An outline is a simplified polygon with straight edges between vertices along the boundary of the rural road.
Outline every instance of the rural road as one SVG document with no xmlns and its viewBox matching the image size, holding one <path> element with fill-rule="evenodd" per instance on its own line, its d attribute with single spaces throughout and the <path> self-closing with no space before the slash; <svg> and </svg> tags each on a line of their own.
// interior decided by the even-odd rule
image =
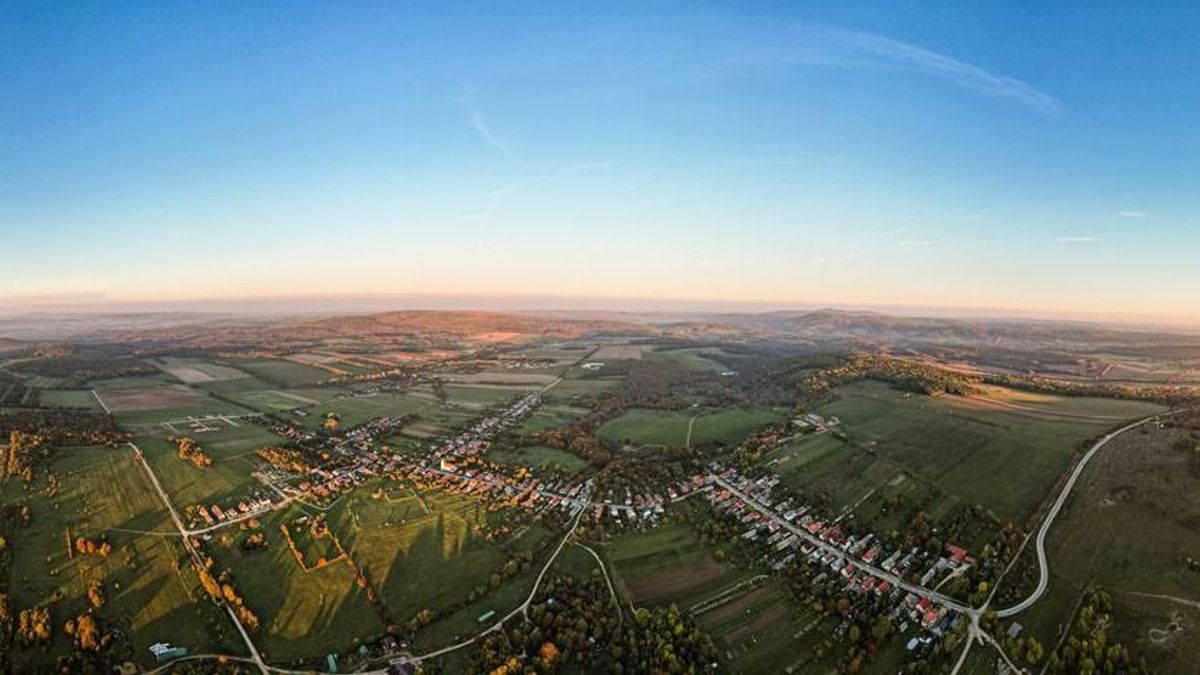
<svg viewBox="0 0 1200 675">
<path fill-rule="evenodd" d="M 1049 567 L 1045 549 L 1046 537 L 1055 519 L 1066 502 L 1077 480 L 1095 454 L 1115 438 L 1131 430 L 1158 419 L 1164 415 L 1171 415 L 1173 411 L 1138 420 L 1106 435 L 1096 442 L 1076 465 L 1063 489 L 1055 501 L 1038 531 L 1035 542 L 1039 565 L 1039 579 L 1038 586 L 1031 595 L 1017 605 L 997 611 L 997 616 L 1005 618 L 1015 615 L 1027 609 L 1038 601 L 1047 589 L 1049 581 Z"/>
<path fill-rule="evenodd" d="M 576 544 L 588 552 L 589 552 L 596 561 L 601 570 L 617 610 L 618 615 L 619 625 L 623 625 L 623 613 L 620 607 L 618 597 L 607 570 L 602 560 L 596 551 L 590 547 L 581 543 Z"/>
<path fill-rule="evenodd" d="M 977 617 L 980 611 L 969 607 L 950 597 L 935 591 L 908 582 L 895 575 L 874 566 L 848 556 L 844 552 L 787 521 L 770 509 L 718 476 L 712 475 L 711 479 L 725 489 L 729 490 L 757 511 L 775 520 L 778 524 L 792 533 L 825 551 L 854 564 L 858 568 L 865 570 L 874 576 L 889 582 L 893 585 L 918 595 L 927 597 L 969 617 Z"/>
<path fill-rule="evenodd" d="M 142 465 L 153 486 L 166 506 L 172 520 L 183 539 L 183 543 L 195 563 L 202 566 L 201 558 L 193 547 L 181 518 L 145 458 L 139 447 L 130 442 L 129 447 L 133 449 L 136 457 Z M 241 635 L 250 653 L 252 661 L 264 675 L 269 672 L 254 644 L 234 610 L 228 603 L 222 603 L 228 614 Z"/>
</svg>

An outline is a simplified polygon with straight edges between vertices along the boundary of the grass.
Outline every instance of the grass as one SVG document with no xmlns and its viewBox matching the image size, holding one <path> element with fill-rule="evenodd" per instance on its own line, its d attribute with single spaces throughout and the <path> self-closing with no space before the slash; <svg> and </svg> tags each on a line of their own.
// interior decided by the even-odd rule
<svg viewBox="0 0 1200 675">
<path fill-rule="evenodd" d="M 697 415 L 690 411 L 673 411 L 642 409 L 630 410 L 621 416 L 602 425 L 596 433 L 600 438 L 610 443 L 623 443 L 627 441 L 636 445 L 683 445 L 687 442 L 689 421 L 695 416 L 690 442 L 694 446 L 714 444 L 734 445 L 764 426 L 780 421 L 783 417 L 782 413 L 772 409 L 757 408 L 753 409 L 732 409 Z"/>
<path fill-rule="evenodd" d="M 1111 592 L 1117 622 L 1111 632 L 1114 640 L 1123 642 L 1148 658 L 1153 672 L 1188 674 L 1200 658 L 1200 640 L 1196 640 L 1200 612 L 1187 606 L 1139 594 L 1164 595 L 1200 602 L 1200 573 L 1188 569 L 1184 560 L 1200 551 L 1200 501 L 1200 471 L 1188 451 L 1171 447 L 1181 432 L 1171 429 L 1159 429 L 1149 426 L 1116 439 L 1093 458 L 1048 536 L 1046 548 L 1052 576 L 1046 596 L 1018 619 L 1047 644 L 1052 644 L 1059 622 L 1066 621 L 1080 591 L 1090 582 Z M 1148 630 L 1165 626 L 1174 611 L 1185 614 L 1186 633 L 1161 646 L 1148 641 Z"/>
<path fill-rule="evenodd" d="M 544 446 L 526 446 L 513 450 L 495 450 L 488 453 L 487 458 L 498 463 L 514 467 L 522 466 L 540 470 L 559 467 L 567 471 L 580 471 L 589 465 L 587 461 L 567 451 Z"/>
<path fill-rule="evenodd" d="M 614 537 L 603 553 L 611 565 L 614 583 L 623 600 L 641 603 L 648 602 L 656 604 L 675 603 L 681 607 L 687 607 L 723 589 L 749 578 L 752 574 L 715 561 L 709 550 L 700 543 L 691 527 L 679 524 L 662 526 L 648 531 L 623 533 Z"/>
<path fill-rule="evenodd" d="M 835 618 L 797 605 L 790 597 L 784 584 L 777 580 L 752 589 L 725 604 L 707 611 L 697 617 L 701 626 L 712 635 L 720 648 L 731 671 L 742 673 L 823 672 L 836 668 L 839 651 L 819 656 L 822 641 L 830 635 L 837 623 Z"/>
<path fill-rule="evenodd" d="M 951 398 L 939 398 L 903 392 L 877 382 L 861 382 L 838 390 L 838 399 L 819 408 L 820 415 L 841 418 L 841 429 L 852 446 L 869 449 L 872 453 L 942 491 L 984 505 L 1003 517 L 1020 519 L 1039 503 L 1067 466 L 1073 453 L 1091 438 L 1096 437 L 1118 423 L 1117 419 L 1060 418 L 1042 413 L 984 408 Z M 1104 402 L 1108 415 L 1128 414 L 1129 420 L 1156 409 L 1140 402 Z M 852 453 L 846 452 L 831 462 L 830 472 L 841 469 L 844 476 L 862 472 L 848 465 L 863 462 Z M 1057 411 L 1050 402 L 1045 404 L 1051 413 Z"/>
<path fill-rule="evenodd" d="M 10 600 L 15 608 L 49 605 L 56 626 L 51 655 L 70 651 L 69 638 L 61 632 L 62 623 L 90 607 L 85 594 L 92 582 L 103 582 L 109 596 L 106 604 L 96 612 L 103 624 L 124 624 L 136 660 L 145 667 L 154 663 L 147 647 L 164 640 L 189 648 L 194 653 L 217 651 L 238 654 L 243 652 L 232 625 L 214 605 L 201 598 L 196 576 L 187 565 L 177 572 L 172 564 L 185 554 L 178 538 L 129 531 L 174 532 L 166 511 L 130 449 L 76 448 L 58 450 L 50 466 L 61 484 L 55 496 L 46 495 L 44 475 L 31 493 L 12 480 L 5 484 L 0 492 L 6 504 L 28 500 L 34 513 L 30 526 L 7 534 L 13 555 Z M 108 558 L 68 553 L 68 530 L 71 537 L 107 535 L 114 550 Z M 47 657 L 32 650 L 17 653 L 17 671 L 48 668 Z"/>
<path fill-rule="evenodd" d="M 308 424 L 314 427 L 320 425 L 325 413 L 334 412 L 339 415 L 341 427 L 355 426 L 379 417 L 415 414 L 421 417 L 436 417 L 441 408 L 436 400 L 426 399 L 409 394 L 380 393 L 375 395 L 338 398 L 331 399 L 319 404 L 305 407 L 309 413 Z"/>
<path fill-rule="evenodd" d="M 220 503 L 245 497 L 250 488 L 259 484 L 251 474 L 254 467 L 253 451 L 262 446 L 283 443 L 284 439 L 256 425 L 243 421 L 240 426 L 220 425 L 214 432 L 192 433 L 182 429 L 180 431 L 196 440 L 213 461 L 211 466 L 200 469 L 177 456 L 177 446 L 167 440 L 171 433 L 163 428 L 136 434 L 134 441 L 140 448 L 176 507 L 181 510 L 188 505 Z"/>
<path fill-rule="evenodd" d="M 698 372 L 722 372 L 730 369 L 719 359 L 729 357 L 722 349 L 713 347 L 692 348 L 657 350 L 647 356 L 647 360 L 674 364 L 686 370 Z"/>
<path fill-rule="evenodd" d="M 294 658 L 322 656 L 331 651 L 340 652 L 353 646 L 361 639 L 376 637 L 387 628 L 366 599 L 365 592 L 355 585 L 353 571 L 345 559 L 322 568 L 306 572 L 297 564 L 278 526 L 303 514 L 297 507 L 268 514 L 261 520 L 261 529 L 269 543 L 266 550 L 244 553 L 233 545 L 211 547 L 222 567 L 230 569 L 247 606 L 258 615 L 262 626 L 252 636 L 267 659 L 287 661 Z"/>
<path fill-rule="evenodd" d="M 516 427 L 518 433 L 525 434 L 535 433 L 541 430 L 569 425 L 588 411 L 584 408 L 558 404 L 543 404 L 532 415 Z"/>
<path fill-rule="evenodd" d="M 70 390 L 44 389 L 39 392 L 39 402 L 43 405 L 49 407 L 74 408 L 101 411 L 101 407 L 93 394 L 90 390 Z"/>
<path fill-rule="evenodd" d="M 333 374 L 323 369 L 290 361 L 278 359 L 252 359 L 232 361 L 232 365 L 239 369 L 250 373 L 262 379 L 284 388 L 312 385 L 331 378 Z"/>
<path fill-rule="evenodd" d="M 505 546 L 482 537 L 477 528 L 495 516 L 474 498 L 433 491 L 416 494 L 410 485 L 381 480 L 359 488 L 339 501 L 327 514 L 332 530 L 369 575 L 393 618 L 403 624 L 424 608 L 449 613 L 417 634 L 419 644 L 440 648 L 454 636 L 475 628 L 475 618 L 487 608 L 508 611 L 522 600 L 532 577 L 513 577 L 464 609 L 454 610 L 476 587 L 488 588 L 491 576 L 510 558 Z M 349 566 L 342 562 L 305 574 L 287 549 L 278 525 L 302 514 L 299 509 L 288 509 L 263 518 L 263 528 L 271 548 L 264 552 L 243 554 L 231 546 L 219 557 L 230 566 L 247 602 L 264 622 L 263 644 L 274 659 L 314 656 L 353 645 L 355 638 L 376 636 L 386 628 L 354 584 Z M 518 548 L 540 545 L 550 534 L 536 525 L 513 545 Z"/>
</svg>

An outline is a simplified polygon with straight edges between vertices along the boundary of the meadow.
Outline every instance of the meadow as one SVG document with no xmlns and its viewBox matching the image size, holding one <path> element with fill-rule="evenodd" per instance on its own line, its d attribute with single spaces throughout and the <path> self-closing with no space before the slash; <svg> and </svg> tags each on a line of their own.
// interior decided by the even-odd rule
<svg viewBox="0 0 1200 675">
<path fill-rule="evenodd" d="M 478 531 L 493 515 L 474 498 L 435 491 L 416 491 L 406 484 L 380 480 L 361 487 L 338 501 L 327 513 L 329 527 L 368 574 L 393 620 L 404 624 L 424 608 L 439 613 L 439 619 L 418 633 L 418 642 L 434 647 L 473 627 L 482 606 L 504 611 L 519 603 L 526 577 L 514 577 L 491 589 L 491 578 L 515 551 L 540 545 L 551 534 L 535 525 L 513 543 L 491 542 Z M 266 551 L 244 553 L 229 545 L 217 556 L 232 569 L 249 606 L 263 618 L 262 644 L 276 660 L 320 656 L 329 651 L 343 649 L 361 639 L 379 635 L 386 627 L 377 611 L 367 603 L 363 592 L 355 586 L 351 568 L 343 559 L 307 573 L 295 560 L 278 526 L 305 514 L 301 508 L 290 508 L 264 516 L 261 524 L 269 545 Z M 489 591 L 476 602 L 458 609 L 478 586 Z M 306 560 L 318 554 L 305 550 Z"/>
<path fill-rule="evenodd" d="M 4 503 L 30 502 L 33 514 L 29 527 L 7 533 L 12 554 L 12 583 L 8 590 L 13 607 L 49 606 L 55 626 L 54 653 L 70 652 L 70 638 L 61 632 L 62 623 L 90 608 L 86 590 L 94 583 L 103 583 L 108 601 L 96 613 L 102 624 L 123 625 L 133 649 L 131 657 L 145 667 L 155 662 L 147 647 L 165 640 L 197 652 L 243 653 L 244 649 L 223 612 L 203 598 L 196 575 L 186 564 L 177 571 L 173 564 L 185 554 L 162 503 L 130 448 L 60 448 L 47 468 L 56 474 L 61 484 L 54 496 L 46 494 L 46 475 L 39 477 L 29 492 L 11 480 L 0 489 Z M 71 551 L 68 543 L 81 536 L 96 540 L 104 535 L 113 548 L 108 558 Z M 36 670 L 50 665 L 38 650 L 27 650 L 17 653 L 17 663 Z"/>
<path fill-rule="evenodd" d="M 567 451 L 544 446 L 525 446 L 511 450 L 494 450 L 488 453 L 487 458 L 497 463 L 515 467 L 525 467 L 541 470 L 560 468 L 569 472 L 580 471 L 589 465 L 587 461 Z"/>
<path fill-rule="evenodd" d="M 162 428 L 139 431 L 134 439 L 178 510 L 193 504 L 210 504 L 246 496 L 249 489 L 260 483 L 251 475 L 257 463 L 253 453 L 259 447 L 283 443 L 284 439 L 259 426 L 243 421 L 239 426 L 218 422 L 212 424 L 212 431 L 197 434 L 183 428 L 179 431 L 198 442 L 213 462 L 208 468 L 197 468 L 191 462 L 179 458 L 177 446 L 167 439 L 173 434 Z"/>
<path fill-rule="evenodd" d="M 820 470 L 784 471 L 784 478 L 799 488 L 821 483 L 838 493 L 842 502 L 853 499 L 866 484 L 858 478 L 879 460 L 891 464 L 896 470 L 872 469 L 887 481 L 901 474 L 938 489 L 946 494 L 986 506 L 1002 517 L 1021 519 L 1043 499 L 1077 450 L 1124 419 L 1133 419 L 1163 408 L 1132 401 L 1080 400 L 1042 401 L 1037 412 L 1014 409 L 991 409 L 948 397 L 932 397 L 901 391 L 879 382 L 861 382 L 838 389 L 836 399 L 816 410 L 821 415 L 838 418 L 848 446 L 821 460 Z M 1078 416 L 1084 410 L 1102 411 L 1104 415 Z"/>
<path fill-rule="evenodd" d="M 1052 644 L 1060 623 L 1067 620 L 1080 592 L 1091 583 L 1107 590 L 1114 600 L 1116 622 L 1109 632 L 1113 640 L 1132 646 L 1147 657 L 1153 672 L 1188 674 L 1200 659 L 1200 594 L 1200 572 L 1188 567 L 1187 558 L 1199 559 L 1200 543 L 1200 474 L 1191 451 L 1173 446 L 1183 433 L 1150 425 L 1114 440 L 1092 459 L 1048 536 L 1046 547 L 1051 574 L 1047 595 L 1018 619 L 1048 644 Z M 1164 628 L 1177 612 L 1183 618 L 1184 632 L 1157 641 L 1150 631 Z"/>
<path fill-rule="evenodd" d="M 690 371 L 701 372 L 722 372 L 730 370 L 725 361 L 729 360 L 729 355 L 721 349 L 716 347 L 691 347 L 693 348 L 657 349 L 647 355 L 647 361 L 669 363 Z"/>
<path fill-rule="evenodd" d="M 731 409 L 708 413 L 666 410 L 633 409 L 601 426 L 597 431 L 597 437 L 611 444 L 656 445 L 686 445 L 689 440 L 689 425 L 691 426 L 690 443 L 693 447 L 714 444 L 735 445 L 762 427 L 783 420 L 783 411 L 761 408 L 749 409 Z"/>
<path fill-rule="evenodd" d="M 309 386 L 332 378 L 333 374 L 320 368 L 291 361 L 279 359 L 250 359 L 232 361 L 231 365 L 236 368 L 250 373 L 266 381 L 283 388 Z"/>
<path fill-rule="evenodd" d="M 675 603 L 683 609 L 751 577 L 751 573 L 715 560 L 712 553 L 701 543 L 689 525 L 673 524 L 642 532 L 627 532 L 616 535 L 602 553 L 609 564 L 618 592 L 626 602 L 660 604 Z"/>
</svg>

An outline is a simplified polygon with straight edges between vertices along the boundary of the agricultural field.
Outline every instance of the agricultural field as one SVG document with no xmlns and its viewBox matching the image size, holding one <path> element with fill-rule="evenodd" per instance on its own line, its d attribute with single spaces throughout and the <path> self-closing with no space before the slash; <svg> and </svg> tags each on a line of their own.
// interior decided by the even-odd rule
<svg viewBox="0 0 1200 675">
<path fill-rule="evenodd" d="M 646 358 L 650 361 L 673 364 L 686 370 L 700 372 L 724 372 L 732 369 L 727 363 L 731 360 L 729 354 L 717 347 L 658 349 L 648 354 Z"/>
<path fill-rule="evenodd" d="M 473 627 L 482 606 L 508 610 L 519 603 L 531 585 L 532 576 L 520 575 L 507 579 L 476 602 L 467 604 L 468 595 L 477 587 L 490 588 L 491 579 L 513 552 L 542 545 L 551 534 L 535 524 L 507 543 L 486 541 L 475 529 L 493 516 L 474 498 L 433 491 L 420 492 L 406 484 L 380 480 L 360 488 L 338 502 L 328 513 L 329 528 L 369 574 L 388 610 L 397 621 L 406 622 L 423 609 L 433 610 L 440 618 L 417 635 L 432 648 Z M 305 515 L 302 509 L 289 509 L 264 517 L 262 527 L 270 544 L 267 551 L 244 553 L 231 546 L 220 558 L 229 564 L 250 606 L 266 619 L 264 642 L 274 658 L 285 659 L 320 655 L 333 649 L 343 649 L 358 639 L 379 635 L 385 626 L 354 584 L 351 570 L 343 559 L 306 572 L 298 563 L 278 527 Z M 306 564 L 319 559 L 319 553 L 304 550 Z M 298 545 L 306 550 L 311 542 L 297 536 Z"/>
<path fill-rule="evenodd" d="M 240 654 L 244 649 L 220 610 L 204 598 L 196 575 L 187 564 L 176 571 L 173 564 L 185 554 L 179 539 L 173 535 L 174 530 L 163 505 L 130 448 L 60 448 L 46 471 L 55 473 L 61 487 L 52 497 L 45 493 L 47 476 L 39 477 L 29 492 L 12 480 L 0 486 L 4 503 L 17 504 L 28 499 L 34 513 L 29 526 L 7 533 L 12 557 L 10 603 L 17 608 L 49 606 L 55 626 L 53 653 L 70 651 L 70 638 L 60 631 L 63 622 L 86 611 L 90 606 L 86 591 L 94 583 L 102 583 L 108 600 L 96 613 L 103 624 L 122 625 L 128 634 L 134 660 L 147 667 L 154 663 L 147 647 L 165 639 L 200 653 L 215 651 Z M 113 550 L 107 557 L 73 551 L 68 544 L 78 537 L 106 538 Z M 18 673 L 27 665 L 32 672 L 50 665 L 40 652 L 31 650 L 17 653 Z"/>
<path fill-rule="evenodd" d="M 214 415 L 242 415 L 246 410 L 234 404 L 211 397 L 206 392 L 179 384 L 166 384 L 152 387 L 132 387 L 101 390 L 97 389 L 95 396 L 100 404 L 124 425 L 137 426 L 177 421 L 192 417 L 202 417 Z"/>
<path fill-rule="evenodd" d="M 543 404 L 516 428 L 517 432 L 521 434 L 529 434 L 546 429 L 569 425 L 588 412 L 587 408 L 578 407 L 560 404 Z"/>
<path fill-rule="evenodd" d="M 176 444 L 167 439 L 175 433 L 161 427 L 142 430 L 133 438 L 178 509 L 194 504 L 224 503 L 228 500 L 245 497 L 248 490 L 259 483 L 251 474 L 257 464 L 253 452 L 259 447 L 284 443 L 282 438 L 263 428 L 244 420 L 237 425 L 214 421 L 209 424 L 210 431 L 199 432 L 179 427 L 178 432 L 196 440 L 213 462 L 208 468 L 197 468 L 189 461 L 179 458 Z"/>
<path fill-rule="evenodd" d="M 178 380 L 186 384 L 193 384 L 241 379 L 250 377 L 248 373 L 231 367 L 195 359 L 190 359 L 174 357 L 163 357 L 149 361 L 154 365 Z"/>
<path fill-rule="evenodd" d="M 598 396 L 622 382 L 624 378 L 595 376 L 585 371 L 577 371 L 573 370 L 568 377 L 557 384 L 546 393 L 545 398 L 551 402 L 561 402 L 569 404 L 580 399 Z"/>
<path fill-rule="evenodd" d="M 729 593 L 724 601 L 694 613 L 699 623 L 713 635 L 731 672 L 742 673 L 821 672 L 835 670 L 840 650 L 832 650 L 832 633 L 838 622 L 835 618 L 800 606 L 791 599 L 785 583 L 777 580 L 758 579 Z"/>
<path fill-rule="evenodd" d="M 567 451 L 543 446 L 526 446 L 512 450 L 494 450 L 488 453 L 487 458 L 498 463 L 514 467 L 526 467 L 538 470 L 545 470 L 557 468 L 570 472 L 578 471 L 584 469 L 589 465 L 587 461 Z"/>
<path fill-rule="evenodd" d="M 268 543 L 265 550 L 242 551 L 228 534 L 218 545 L 209 547 L 223 568 L 230 569 L 246 604 L 260 619 L 261 625 L 253 637 L 266 659 L 287 660 L 303 657 L 319 657 L 331 651 L 342 651 L 359 640 L 379 635 L 387 628 L 354 581 L 354 573 L 345 558 L 308 572 L 299 565 L 279 527 L 305 515 L 301 508 L 290 508 L 268 514 L 261 519 L 259 528 Z"/>
<path fill-rule="evenodd" d="M 763 427 L 784 420 L 783 410 L 760 409 L 732 409 L 711 413 L 640 409 L 631 410 L 617 418 L 606 423 L 598 429 L 597 434 L 604 441 L 615 444 L 651 445 L 683 445 L 702 446 L 712 444 L 734 445 Z"/>
<path fill-rule="evenodd" d="M 279 387 L 285 388 L 310 386 L 332 378 L 333 374 L 327 371 L 313 366 L 280 359 L 253 359 L 232 361 L 231 365 L 239 369 L 250 373 Z"/>
<path fill-rule="evenodd" d="M 422 417 L 431 417 L 440 411 L 441 407 L 435 399 L 422 397 L 411 394 L 378 393 L 378 394 L 351 396 L 329 399 L 317 404 L 305 406 L 308 416 L 306 423 L 314 428 L 322 423 L 324 414 L 332 412 L 338 414 L 341 427 L 352 427 L 376 418 L 388 416 L 399 416 L 413 414 Z"/>
<path fill-rule="evenodd" d="M 888 482 L 902 473 L 939 489 L 947 495 L 960 497 L 994 510 L 1001 517 L 1019 519 L 1035 507 L 1066 468 L 1073 454 L 1089 440 L 1119 424 L 1121 419 L 1135 419 L 1163 408 L 1142 402 L 1098 400 L 1063 400 L 1060 408 L 1052 399 L 1040 402 L 1036 411 L 982 407 L 971 401 L 948 397 L 932 397 L 904 392 L 878 382 L 862 382 L 838 389 L 836 400 L 817 409 L 819 414 L 840 420 L 839 431 L 858 452 L 843 451 L 828 463 L 826 475 L 809 471 L 787 478 L 800 487 L 824 479 L 831 488 L 842 485 L 842 502 L 854 498 L 863 484 L 854 480 L 877 460 L 892 464 L 894 472 L 875 469 Z M 1006 476 L 1004 481 L 994 480 L 997 475 Z"/>
<path fill-rule="evenodd" d="M 1018 619 L 1048 644 L 1053 644 L 1060 623 L 1067 621 L 1078 596 L 1090 583 L 1107 590 L 1113 599 L 1116 621 L 1109 633 L 1113 640 L 1133 646 L 1151 662 L 1153 673 L 1191 673 L 1200 658 L 1200 571 L 1188 567 L 1187 559 L 1200 560 L 1200 476 L 1194 451 L 1174 446 L 1184 432 L 1148 425 L 1114 440 L 1093 458 L 1049 534 L 1046 547 L 1051 574 L 1047 595 Z M 1183 628 L 1174 632 L 1165 630 L 1176 618 Z"/>
<path fill-rule="evenodd" d="M 277 412 L 319 405 L 337 396 L 340 390 L 325 388 L 302 388 L 298 389 L 271 389 L 244 391 L 226 394 L 231 399 L 250 408 L 266 412 Z"/>
<path fill-rule="evenodd" d="M 102 409 L 95 395 L 89 390 L 70 390 L 44 389 L 39 392 L 39 403 L 44 406 L 51 407 L 74 408 L 85 409 L 93 411 L 101 411 Z"/>
<path fill-rule="evenodd" d="M 626 602 L 660 604 L 675 603 L 682 608 L 689 607 L 751 577 L 751 573 L 715 560 L 711 551 L 701 544 L 689 525 L 677 524 L 663 526 L 644 532 L 630 532 L 617 535 L 604 550 L 604 556 L 610 566 L 618 592 Z"/>
<path fill-rule="evenodd" d="M 601 362 L 623 360 L 641 360 L 643 356 L 653 349 L 652 345 L 644 344 L 607 344 L 600 347 L 587 358 L 591 361 L 597 361 Z"/>
</svg>

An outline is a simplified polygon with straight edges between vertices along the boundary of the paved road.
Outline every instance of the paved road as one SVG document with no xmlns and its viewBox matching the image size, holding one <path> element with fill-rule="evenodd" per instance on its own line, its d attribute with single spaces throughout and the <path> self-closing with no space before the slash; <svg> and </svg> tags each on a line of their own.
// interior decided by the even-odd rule
<svg viewBox="0 0 1200 675">
<path fill-rule="evenodd" d="M 772 510 L 714 474 L 711 479 L 725 489 L 729 490 L 756 510 L 772 518 L 781 526 L 812 544 L 847 561 L 879 578 L 887 581 L 893 585 L 921 596 L 927 597 L 949 608 L 971 617 L 979 616 L 980 610 L 969 607 L 950 597 L 927 588 L 908 582 L 893 574 L 849 556 L 836 547 L 825 542 L 814 536 L 802 528 L 797 527 L 785 520 Z"/>
<path fill-rule="evenodd" d="M 1067 500 L 1080 475 L 1097 452 L 1118 436 L 1160 418 L 1162 415 L 1155 415 L 1132 423 L 1106 435 L 1095 443 L 1077 464 L 1051 508 L 1037 533 L 1035 542 L 1039 565 L 1039 584 L 1031 595 L 1017 605 L 997 611 L 997 616 L 1004 618 L 1013 616 L 1027 609 L 1038 601 L 1047 589 L 1049 581 L 1049 567 L 1045 549 L 1045 540 L 1051 526 Z M 1174 410 L 1165 414 L 1174 414 Z"/>
<path fill-rule="evenodd" d="M 195 563 L 202 566 L 202 559 L 192 545 L 183 522 L 150 466 L 146 461 L 139 447 L 130 442 L 129 447 L 133 449 L 135 455 L 145 470 L 153 486 L 168 509 L 171 518 L 183 539 L 183 543 Z M 223 604 L 228 614 L 241 635 L 250 653 L 252 661 L 264 675 L 269 672 L 264 662 L 240 620 L 228 602 Z"/>
<path fill-rule="evenodd" d="M 619 625 L 623 625 L 623 612 L 620 607 L 618 598 L 613 584 L 605 566 L 601 558 L 595 550 L 583 543 L 576 544 L 591 554 L 599 566 L 602 572 L 612 598 L 616 606 L 619 621 Z"/>
</svg>

